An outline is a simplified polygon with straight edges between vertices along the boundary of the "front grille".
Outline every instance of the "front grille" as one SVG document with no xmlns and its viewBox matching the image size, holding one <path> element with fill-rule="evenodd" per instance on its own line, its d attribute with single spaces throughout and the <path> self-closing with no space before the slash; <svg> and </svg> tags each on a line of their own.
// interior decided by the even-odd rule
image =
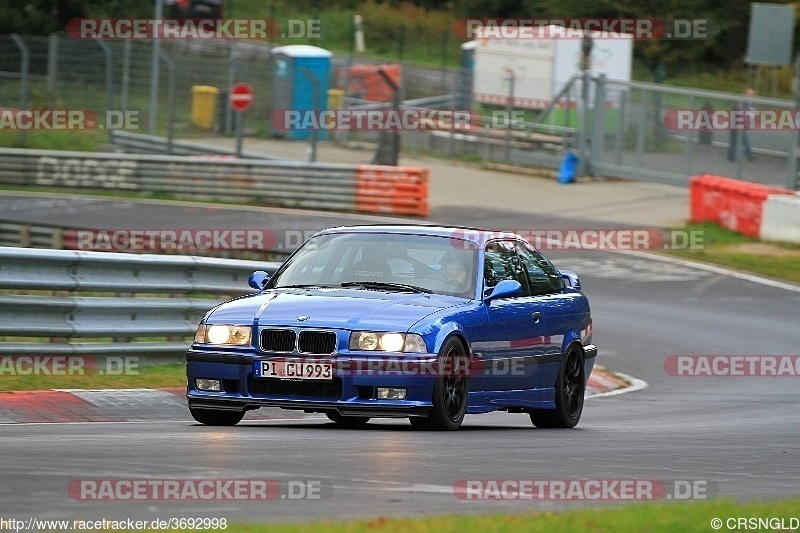
<svg viewBox="0 0 800 533">
<path fill-rule="evenodd" d="M 342 382 L 340 378 L 335 378 L 331 381 L 298 381 L 284 380 L 273 378 L 256 378 L 251 375 L 248 378 L 248 390 L 251 396 L 277 396 L 326 398 L 339 400 L 341 398 L 342 390 Z"/>
<path fill-rule="evenodd" d="M 265 351 L 284 352 L 292 352 L 295 348 L 295 334 L 294 330 L 286 329 L 264 329 L 261 333 L 261 349 Z"/>
<path fill-rule="evenodd" d="M 298 341 L 298 351 L 303 353 L 316 354 L 330 354 L 335 353 L 337 337 L 335 332 L 319 331 L 300 331 Z"/>
</svg>

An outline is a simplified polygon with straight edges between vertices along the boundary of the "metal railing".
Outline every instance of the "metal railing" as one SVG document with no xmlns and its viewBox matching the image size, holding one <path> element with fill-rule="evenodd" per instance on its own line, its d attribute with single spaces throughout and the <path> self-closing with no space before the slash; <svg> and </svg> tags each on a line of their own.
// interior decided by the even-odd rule
<svg viewBox="0 0 800 533">
<path fill-rule="evenodd" d="M 135 193 L 147 192 L 169 193 L 181 197 L 235 201 L 254 201 L 271 205 L 335 210 L 424 214 L 427 209 L 427 170 L 396 167 L 373 167 L 353 165 L 299 162 L 284 160 L 268 161 L 175 156 L 8 149 L 0 149 L 0 184 L 6 185 L 66 190 L 98 190 Z M 420 189 L 404 195 L 402 186 L 417 182 Z M 400 195 L 407 206 L 391 203 Z"/>
<path fill-rule="evenodd" d="M 0 337 L 6 339 L 23 338 L 27 342 L 0 342 L 0 355 L 126 355 L 180 358 L 190 344 L 190 339 L 203 315 L 226 296 L 235 296 L 252 292 L 247 283 L 249 275 L 256 270 L 275 271 L 280 264 L 189 256 L 140 255 L 115 253 L 42 250 L 19 248 L 0 248 L 0 316 Z M 76 342 L 75 339 L 94 339 L 94 342 Z"/>
</svg>

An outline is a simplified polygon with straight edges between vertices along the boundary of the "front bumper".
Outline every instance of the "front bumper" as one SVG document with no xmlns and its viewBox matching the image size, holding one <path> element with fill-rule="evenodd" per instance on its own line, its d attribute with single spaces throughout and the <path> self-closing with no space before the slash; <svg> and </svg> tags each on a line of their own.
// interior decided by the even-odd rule
<svg viewBox="0 0 800 533">
<path fill-rule="evenodd" d="M 350 375 L 335 375 L 334 381 L 297 381 L 273 379 L 260 379 L 253 376 L 254 362 L 267 357 L 250 353 L 235 353 L 192 349 L 187 353 L 188 403 L 190 408 L 203 409 L 250 410 L 265 406 L 269 406 L 313 412 L 337 411 L 344 415 L 394 417 L 427 416 L 432 406 L 434 377 L 421 375 L 386 375 L 379 372 Z M 378 400 L 376 394 L 377 387 L 405 388 L 407 392 L 406 400 Z M 195 383 L 196 378 L 220 379 L 223 392 L 209 392 L 197 390 Z M 377 359 L 380 355 L 353 355 L 342 356 L 354 360 Z"/>
</svg>

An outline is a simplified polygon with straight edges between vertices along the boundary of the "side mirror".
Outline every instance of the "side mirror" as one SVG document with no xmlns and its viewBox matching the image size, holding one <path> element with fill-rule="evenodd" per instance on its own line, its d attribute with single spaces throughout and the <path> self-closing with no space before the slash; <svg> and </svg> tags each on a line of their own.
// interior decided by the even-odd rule
<svg viewBox="0 0 800 533">
<path fill-rule="evenodd" d="M 503 280 L 498 283 L 491 292 L 484 300 L 488 303 L 492 300 L 499 298 L 514 297 L 522 294 L 522 286 L 517 280 Z"/>
<path fill-rule="evenodd" d="M 270 279 L 270 277 L 268 273 L 264 271 L 254 271 L 250 276 L 248 282 L 249 286 L 252 288 L 260 291 L 264 289 L 268 283 Z"/>
<path fill-rule="evenodd" d="M 568 270 L 560 270 L 561 275 L 563 281 L 567 287 L 578 290 L 581 290 L 581 284 L 578 276 L 575 272 Z"/>
</svg>

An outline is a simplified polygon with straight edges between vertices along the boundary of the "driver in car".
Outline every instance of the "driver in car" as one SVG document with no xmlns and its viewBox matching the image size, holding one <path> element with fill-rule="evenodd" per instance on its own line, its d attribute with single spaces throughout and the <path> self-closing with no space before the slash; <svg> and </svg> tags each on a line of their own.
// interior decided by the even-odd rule
<svg viewBox="0 0 800 533">
<path fill-rule="evenodd" d="M 469 270 L 462 257 L 457 251 L 450 251 L 445 254 L 441 261 L 441 271 L 444 275 L 445 281 L 454 292 L 461 293 L 469 289 L 470 279 Z"/>
</svg>

